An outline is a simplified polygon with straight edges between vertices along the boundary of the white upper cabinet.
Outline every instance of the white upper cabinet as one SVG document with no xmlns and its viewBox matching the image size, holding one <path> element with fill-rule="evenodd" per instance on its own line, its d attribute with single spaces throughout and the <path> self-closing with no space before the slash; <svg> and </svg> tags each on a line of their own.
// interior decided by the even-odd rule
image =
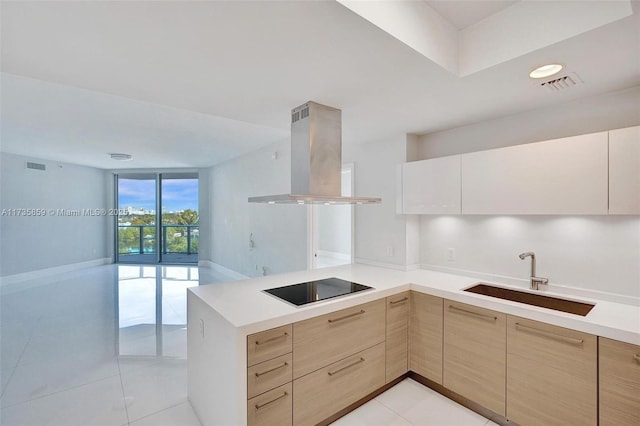
<svg viewBox="0 0 640 426">
<path fill-rule="evenodd" d="M 596 133 L 466 154 L 462 155 L 462 214 L 585 214 L 606 215 L 608 211 L 608 132 Z"/>
<path fill-rule="evenodd" d="M 402 165 L 402 213 L 407 214 L 461 214 L 461 159 L 459 155 L 445 157 L 406 163 Z"/>
<path fill-rule="evenodd" d="M 609 214 L 640 214 L 640 126 L 626 128 L 609 131 Z"/>
</svg>

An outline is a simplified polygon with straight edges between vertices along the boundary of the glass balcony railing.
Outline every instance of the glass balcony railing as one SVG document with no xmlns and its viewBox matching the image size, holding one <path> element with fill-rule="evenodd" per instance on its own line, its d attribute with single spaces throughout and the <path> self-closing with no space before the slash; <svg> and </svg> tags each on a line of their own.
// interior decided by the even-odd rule
<svg viewBox="0 0 640 426">
<path fill-rule="evenodd" d="M 135 254 L 151 254 L 156 253 L 157 247 L 156 225 L 118 225 L 118 249 L 120 255 Z M 162 254 L 197 254 L 199 247 L 199 225 L 162 225 Z"/>
</svg>

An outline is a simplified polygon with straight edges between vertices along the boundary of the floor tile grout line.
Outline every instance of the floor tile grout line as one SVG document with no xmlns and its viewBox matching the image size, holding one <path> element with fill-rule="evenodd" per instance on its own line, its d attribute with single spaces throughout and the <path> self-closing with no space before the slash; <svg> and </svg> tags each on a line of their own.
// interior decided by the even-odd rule
<svg viewBox="0 0 640 426">
<path fill-rule="evenodd" d="M 417 426 L 412 422 L 406 418 L 400 413 L 393 408 L 386 404 L 385 404 L 376 397 L 376 398 L 373 399 L 375 400 L 382 405 L 387 408 L 412 425 Z M 482 426 L 487 426 L 492 420 L 480 415 L 485 421 Z M 459 407 L 473 412 L 473 410 L 469 410 L 469 409 L 461 405 L 456 403 Z M 426 395 L 420 400 L 425 399 L 429 399 L 429 395 Z M 443 396 L 443 398 L 444 398 L 449 400 L 449 399 Z M 479 414 L 474 412 L 474 413 L 479 415 Z M 456 402 L 451 400 L 449 401 Z"/>
<path fill-rule="evenodd" d="M 125 393 L 123 381 L 122 376 L 122 372 L 120 366 L 120 362 L 119 357 L 116 357 L 118 369 L 118 375 L 121 387 L 123 402 L 127 419 L 127 424 L 130 426 L 130 419 L 128 410 L 128 406 Z"/>
<path fill-rule="evenodd" d="M 171 357 L 166 359 L 161 357 L 157 361 L 152 363 L 152 364 L 141 367 L 135 370 L 136 375 L 139 371 L 154 367 L 156 367 L 160 364 L 167 360 L 171 363 L 175 361 L 186 362 L 186 358 L 178 357 L 175 358 Z M 185 403 L 189 403 L 188 398 L 182 401 L 153 412 L 145 415 L 141 417 L 135 419 L 131 422 L 129 415 L 130 424 L 138 421 L 145 418 L 159 413 L 168 409 L 173 408 Z M 121 379 L 122 381 L 122 374 Z"/>
<path fill-rule="evenodd" d="M 0 394 L 0 398 L 3 398 L 5 393 L 9 386 L 12 380 L 16 370 L 20 364 L 20 362 L 22 359 L 27 348 L 31 341 L 33 333 L 32 329 L 27 339 L 27 341 L 24 346 L 13 368 L 11 375 L 9 379 L 5 385 L 1 395 Z M 38 322 L 40 319 L 39 317 Z"/>
<path fill-rule="evenodd" d="M 145 415 L 132 421 L 130 424 L 131 426 L 131 423 L 135 423 L 139 421 L 144 419 L 162 412 L 179 406 L 186 403 L 189 403 L 188 399 L 186 400 L 175 404 L 153 412 Z"/>
<path fill-rule="evenodd" d="M 3 398 L 6 391 L 9 385 L 10 384 L 14 374 L 17 367 L 13 367 L 8 379 L 5 385 L 0 394 L 0 400 Z"/>
<path fill-rule="evenodd" d="M 377 397 L 373 399 L 375 400 L 386 408 L 388 409 L 406 421 L 410 424 L 415 426 L 413 422 L 406 418 L 400 413 L 391 407 L 379 400 L 378 401 Z"/>
<path fill-rule="evenodd" d="M 98 382 L 116 377 L 119 373 L 114 374 L 80 384 L 69 387 L 68 388 L 60 389 L 54 392 L 18 402 L 9 404 L 7 405 L 3 405 L 2 408 L 7 408 L 30 402 L 38 400 L 58 394 L 64 392 L 77 389 L 81 387 L 93 384 Z"/>
</svg>

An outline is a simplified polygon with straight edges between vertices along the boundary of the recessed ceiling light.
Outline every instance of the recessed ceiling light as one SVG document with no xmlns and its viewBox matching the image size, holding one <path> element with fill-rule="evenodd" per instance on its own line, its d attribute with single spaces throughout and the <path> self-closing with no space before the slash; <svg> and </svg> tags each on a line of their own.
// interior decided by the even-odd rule
<svg viewBox="0 0 640 426">
<path fill-rule="evenodd" d="M 123 153 L 112 153 L 110 154 L 109 154 L 111 159 L 117 160 L 120 161 L 128 161 L 132 160 L 132 155 Z"/>
<path fill-rule="evenodd" d="M 544 65 L 535 69 L 530 72 L 529 76 L 534 79 L 545 78 L 553 75 L 559 72 L 563 69 L 563 66 L 559 64 L 547 64 L 549 65 Z"/>
</svg>

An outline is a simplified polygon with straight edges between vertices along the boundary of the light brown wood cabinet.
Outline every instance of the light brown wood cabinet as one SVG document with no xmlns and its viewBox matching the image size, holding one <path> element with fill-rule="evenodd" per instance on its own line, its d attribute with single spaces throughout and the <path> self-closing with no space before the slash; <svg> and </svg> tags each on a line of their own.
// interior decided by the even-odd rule
<svg viewBox="0 0 640 426">
<path fill-rule="evenodd" d="M 248 400 L 247 407 L 247 422 L 249 426 L 257 426 L 274 425 L 283 426 L 292 425 L 292 384 L 288 383 L 284 385 Z"/>
<path fill-rule="evenodd" d="M 247 364 L 250 366 L 272 359 L 278 356 L 283 355 L 292 351 L 292 324 L 267 330 L 247 336 Z"/>
<path fill-rule="evenodd" d="M 381 387 L 385 384 L 385 342 L 336 362 L 293 381 L 293 393 L 294 397 L 293 406 L 293 422 L 296 426 L 315 425 Z"/>
<path fill-rule="evenodd" d="M 325 420 L 410 370 L 522 426 L 537 425 L 597 425 L 605 426 L 640 425 L 640 347 L 494 311 L 413 291 L 405 292 L 339 311 L 247 336 L 247 420 L 249 425 L 312 425 Z"/>
<path fill-rule="evenodd" d="M 292 381 L 292 352 L 278 357 L 249 367 L 247 371 L 247 389 L 248 397 L 251 398 L 276 387 L 280 386 Z"/>
<path fill-rule="evenodd" d="M 410 297 L 410 302 L 409 349 L 409 357 L 408 361 L 410 370 L 437 383 L 442 385 L 443 345 L 443 299 L 423 293 L 412 291 Z"/>
<path fill-rule="evenodd" d="M 505 416 L 506 314 L 452 301 L 444 300 L 444 353 L 443 386 L 501 415 Z"/>
<path fill-rule="evenodd" d="M 408 291 L 392 296 L 386 298 L 386 381 L 387 383 L 405 374 L 408 370 L 408 361 L 409 321 L 411 304 L 410 299 L 410 292 Z"/>
<path fill-rule="evenodd" d="M 247 421 L 249 425 L 295 425 L 316 424 L 385 385 L 386 331 L 386 298 L 378 300 L 292 324 L 249 335 L 247 339 Z M 401 309 L 394 311 L 390 330 L 396 339 L 401 338 L 402 329 Z M 408 300 L 394 297 L 392 306 L 407 304 Z M 404 354 L 404 369 L 398 376 L 406 372 L 406 348 Z M 408 317 L 408 307 L 403 314 Z"/>
<path fill-rule="evenodd" d="M 597 389 L 597 336 L 514 316 L 507 316 L 507 408 L 506 417 L 522 426 L 535 425 L 596 425 L 598 400 Z"/>
<path fill-rule="evenodd" d="M 292 325 L 290 324 L 247 336 L 247 425 L 292 425 L 292 419 Z"/>
<path fill-rule="evenodd" d="M 640 424 L 640 346 L 634 345 L 600 337 L 599 342 L 599 421 L 600 426 L 636 426 Z"/>
<path fill-rule="evenodd" d="M 294 340 L 293 345 L 293 422 L 297 425 L 317 424 L 381 387 L 385 385 L 386 331 L 386 299 L 382 298 L 378 300 L 299 322 L 293 325 Z"/>
<path fill-rule="evenodd" d="M 295 323 L 293 327 L 293 375 L 295 379 L 365 349 L 385 341 L 385 315 L 385 298 L 374 301 Z"/>
</svg>

